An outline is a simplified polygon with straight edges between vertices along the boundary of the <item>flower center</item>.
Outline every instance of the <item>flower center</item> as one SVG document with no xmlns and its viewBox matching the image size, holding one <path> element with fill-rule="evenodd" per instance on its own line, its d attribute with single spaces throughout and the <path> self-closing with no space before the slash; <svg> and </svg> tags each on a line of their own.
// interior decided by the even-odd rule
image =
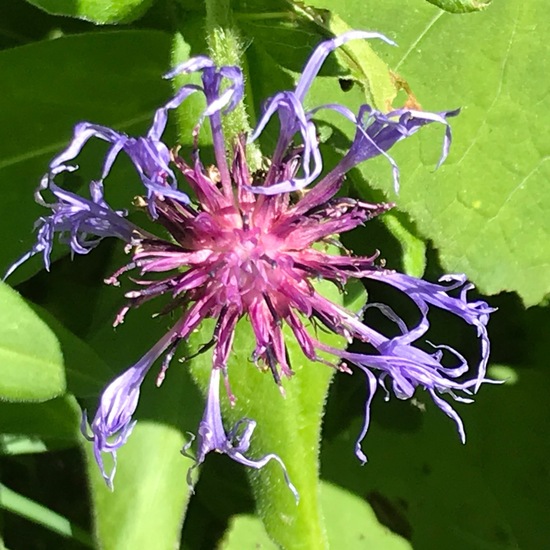
<svg viewBox="0 0 550 550">
<path fill-rule="evenodd" d="M 281 240 L 262 227 L 246 224 L 242 225 L 226 219 L 228 225 L 213 240 L 211 247 L 214 254 L 216 267 L 216 277 L 220 294 L 220 298 L 230 303 L 240 303 L 245 309 L 255 300 L 259 299 L 263 293 L 276 291 L 281 274 L 272 268 L 278 263 L 281 252 Z"/>
<path fill-rule="evenodd" d="M 256 228 L 251 230 L 236 229 L 234 230 L 235 240 L 234 238 L 235 246 L 234 251 L 242 262 L 258 260 L 263 253 L 265 249 L 260 230 Z"/>
</svg>

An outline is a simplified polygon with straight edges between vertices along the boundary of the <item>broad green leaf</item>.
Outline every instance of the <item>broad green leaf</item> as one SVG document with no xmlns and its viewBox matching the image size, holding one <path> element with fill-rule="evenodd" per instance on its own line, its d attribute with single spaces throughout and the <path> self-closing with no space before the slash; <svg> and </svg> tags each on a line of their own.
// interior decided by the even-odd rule
<svg viewBox="0 0 550 550">
<path fill-rule="evenodd" d="M 142 386 L 140 403 L 135 417 L 138 421 L 126 444 L 119 450 L 114 492 L 108 490 L 93 456 L 93 443 L 83 442 L 87 458 L 87 470 L 90 478 L 97 539 L 104 550 L 120 550 L 140 548 L 172 548 L 177 547 L 190 489 L 186 480 L 187 472 L 193 461 L 182 456 L 180 451 L 189 438 L 187 431 L 196 432 L 202 410 L 202 400 L 187 372 L 187 366 L 178 362 L 176 357 L 166 376 L 166 380 L 160 388 L 155 387 L 156 372 L 151 372 Z M 109 364 L 120 371 L 127 369 L 150 348 L 169 326 L 170 320 L 150 318 L 155 308 L 146 308 L 141 310 L 130 312 L 125 323 L 115 331 L 109 325 L 90 335 L 89 342 Z M 109 457 L 105 462 L 110 467 Z"/>
<path fill-rule="evenodd" d="M 169 98 L 169 85 L 160 78 L 170 65 L 169 57 L 170 43 L 167 34 L 151 31 L 124 31 L 70 36 L 0 52 L 0 81 L 2 92 L 0 99 L 0 126 L 10 129 L 9 139 L 0 141 L 0 179 L 3 199 L 0 208 L 0 229 L 6 237 L 0 252 L 0 269 L 4 273 L 8 266 L 29 249 L 34 241 L 33 224 L 39 216 L 48 214 L 47 210 L 34 203 L 33 194 L 51 159 L 68 145 L 75 125 L 84 120 L 108 126 L 133 134 L 146 130 L 149 126 L 154 110 Z M 102 143 L 87 146 L 85 155 L 77 161 L 81 167 L 71 184 L 79 183 L 85 192 L 90 179 L 100 177 L 107 146 Z M 9 279 L 13 285 L 41 268 L 41 259 L 35 258 L 24 265 Z M 120 181 L 127 182 L 127 193 L 132 193 L 131 185 L 139 180 L 129 162 L 121 167 Z M 110 178 L 106 185 L 107 199 L 111 198 Z M 140 192 L 136 182 L 134 194 Z"/>
<path fill-rule="evenodd" d="M 153 0 L 26 0 L 30 3 L 53 15 L 61 15 L 73 17 L 100 24 L 105 24 L 128 23 L 140 17 L 153 4 Z"/>
<path fill-rule="evenodd" d="M 190 492 L 186 479 L 187 470 L 192 464 L 190 460 L 183 457 L 180 452 L 186 441 L 179 427 L 165 425 L 154 418 L 157 414 L 154 407 L 148 410 L 153 418 L 148 419 L 138 417 L 138 423 L 124 447 L 119 451 L 115 488 L 112 493 L 107 487 L 93 456 L 92 443 L 86 442 L 87 470 L 91 485 L 97 539 L 104 550 L 129 550 L 137 548 L 175 548 L 179 542 L 181 526 Z M 158 408 L 171 406 L 179 410 L 185 406 L 186 396 L 179 392 L 178 399 L 167 399 L 157 391 L 154 397 Z"/>
<path fill-rule="evenodd" d="M 375 514 L 367 502 L 355 495 L 341 488 L 326 482 L 321 482 L 321 497 L 323 513 L 325 518 L 329 548 L 345 548 L 351 550 L 361 550 L 367 548 L 378 548 L 386 550 L 408 550 L 412 548 L 406 541 L 379 523 Z M 266 550 L 274 550 L 278 548 L 269 538 L 259 518 L 248 515 L 241 515 L 233 517 L 228 530 L 220 548 L 224 550 L 237 550 L 259 548 Z"/>
<path fill-rule="evenodd" d="M 57 338 L 47 325 L 41 320 L 15 291 L 5 284 L 0 283 L 0 399 L 11 401 L 44 401 L 60 395 L 65 391 L 66 385 L 63 357 Z"/>
<path fill-rule="evenodd" d="M 459 13 L 457 14 L 480 11 L 488 8 L 492 1 L 492 0 L 483 1 L 477 0 L 426 0 L 434 5 L 439 7 L 444 10 L 453 13 Z"/>
<path fill-rule="evenodd" d="M 273 542 L 269 537 L 260 518 L 250 515 L 236 515 L 232 518 L 223 540 L 219 546 L 220 550 L 239 550 L 255 548 L 261 550 L 276 550 L 280 547 Z"/>
<path fill-rule="evenodd" d="M 320 363 L 311 364 L 305 358 L 290 331 L 285 331 L 287 349 L 295 375 L 289 380 L 284 380 L 285 398 L 280 392 L 269 373 L 259 371 L 250 361 L 255 339 L 248 320 L 243 319 L 237 327 L 232 353 L 228 367 L 231 388 L 238 401 L 232 409 L 222 395 L 222 406 L 227 430 L 242 417 L 251 418 L 257 421 L 257 428 L 253 435 L 250 456 L 260 457 L 268 453 L 277 453 L 284 462 L 291 480 L 301 496 L 298 505 L 285 482 L 280 466 L 272 462 L 259 471 L 248 470 L 259 513 L 271 538 L 279 545 L 285 548 L 298 547 L 324 548 L 328 545 L 319 497 L 318 460 L 320 433 L 326 393 L 333 373 L 332 369 Z M 201 387 L 205 387 L 211 371 L 211 352 L 193 359 L 191 369 Z M 364 303 L 365 295 L 361 285 L 351 285 L 344 303 L 354 311 Z M 196 349 L 211 338 L 212 324 L 205 324 L 204 328 L 190 339 L 191 349 Z M 319 292 L 340 303 L 342 298 L 331 284 L 325 282 L 318 285 Z M 341 347 L 346 345 L 344 338 L 323 334 L 317 335 L 327 343 Z"/>
<path fill-rule="evenodd" d="M 550 62 L 542 47 L 550 30 L 546 3 L 541 0 L 526 3 L 519 0 L 494 3 L 489 10 L 471 17 L 456 17 L 414 0 L 392 0 L 374 4 L 351 0 L 315 2 L 334 9 L 346 22 L 354 21 L 354 27 L 376 29 L 395 39 L 401 47 L 380 49 L 379 44 L 372 44 L 376 51 L 382 52 L 391 69 L 404 76 L 423 108 L 434 111 L 463 107 L 461 115 L 452 120 L 454 139 L 450 157 L 440 170 L 434 172 L 441 146 L 441 129 L 427 128 L 391 151 L 401 168 L 401 192 L 396 198 L 391 190 L 391 175 L 386 161 L 380 158 L 361 166 L 361 172 L 370 185 L 385 190 L 416 223 L 421 234 L 433 241 L 439 252 L 443 267 L 450 272 L 465 272 L 485 294 L 515 289 L 527 305 L 538 303 L 550 289 L 550 199 L 546 182 L 550 174 L 550 126 L 547 111 L 536 109 L 547 93 L 546 77 Z M 398 18 L 395 12 L 406 13 L 408 17 Z M 488 43 L 487 28 L 493 29 Z"/>
<path fill-rule="evenodd" d="M 325 515 L 330 548 L 342 547 L 351 550 L 367 548 L 380 548 L 386 550 L 409 550 L 413 547 L 402 538 L 380 524 L 374 512 L 364 499 L 330 483 L 324 482 L 322 486 L 322 493 L 323 511 Z"/>
<path fill-rule="evenodd" d="M 19 454 L 25 452 L 41 452 L 50 448 L 57 448 L 75 445 L 79 439 L 81 414 L 80 409 L 74 397 L 65 396 L 42 403 L 0 403 L 0 449 L 2 454 Z"/>
</svg>

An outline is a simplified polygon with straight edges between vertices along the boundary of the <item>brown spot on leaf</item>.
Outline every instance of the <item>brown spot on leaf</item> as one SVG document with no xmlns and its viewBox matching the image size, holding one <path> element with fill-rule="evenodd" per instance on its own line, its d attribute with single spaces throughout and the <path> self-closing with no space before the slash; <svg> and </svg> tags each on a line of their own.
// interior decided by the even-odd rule
<svg viewBox="0 0 550 550">
<path fill-rule="evenodd" d="M 422 110 L 422 107 L 415 96 L 407 81 L 397 73 L 390 71 L 391 77 L 395 86 L 397 91 L 404 91 L 408 97 L 403 105 L 403 108 L 411 109 L 416 110 Z"/>
</svg>

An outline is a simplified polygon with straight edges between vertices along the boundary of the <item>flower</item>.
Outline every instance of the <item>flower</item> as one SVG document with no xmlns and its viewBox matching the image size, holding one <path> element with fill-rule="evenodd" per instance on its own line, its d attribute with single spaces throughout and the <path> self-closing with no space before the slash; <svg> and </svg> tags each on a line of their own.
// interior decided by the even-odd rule
<svg viewBox="0 0 550 550">
<path fill-rule="evenodd" d="M 214 319 L 212 370 L 204 415 L 198 430 L 197 465 L 203 462 L 210 451 L 220 452 L 249 467 L 260 468 L 273 459 L 281 465 L 289 488 L 298 496 L 279 457 L 271 453 L 258 460 L 246 457 L 256 423 L 251 419 L 242 419 L 228 432 L 223 425 L 218 386 L 223 375 L 231 404 L 235 400 L 230 388 L 228 366 L 237 321 L 246 316 L 256 337 L 252 357 L 257 366 L 270 371 L 276 384 L 293 374 L 281 328 L 288 326 L 305 356 L 347 372 L 359 371 L 365 374 L 368 388 L 363 427 L 355 449 L 360 460 L 367 461 L 360 446 L 369 426 L 371 400 L 378 388 L 401 399 L 410 399 L 418 388 L 426 390 L 438 407 L 456 423 L 462 442 L 466 438 L 461 419 L 443 395 L 468 403 L 484 381 L 490 346 L 486 327 L 492 308 L 482 301 L 469 301 L 467 293 L 472 287 L 463 275 L 451 275 L 434 284 L 384 268 L 376 253 L 369 257 L 336 255 L 319 246 L 394 207 L 389 203 L 373 204 L 337 195 L 347 172 L 359 163 L 382 154 L 391 164 L 396 189 L 400 172 L 387 150 L 428 124 L 439 123 L 446 129 L 440 164 L 447 155 L 452 138 L 447 119 L 459 111 L 431 113 L 403 108 L 384 114 L 364 104 L 355 115 L 346 107 L 334 104 L 305 109 L 303 100 L 327 55 L 351 39 L 377 38 L 392 43 L 381 34 L 353 31 L 320 44 L 312 54 L 295 89 L 278 93 L 266 103 L 264 112 L 248 141 L 254 141 L 276 113 L 280 122 L 279 138 L 265 173 L 251 172 L 246 161 L 247 137 L 243 134 L 227 144 L 222 127 L 222 116 L 235 108 L 243 97 L 243 76 L 239 67 L 218 67 L 206 56 L 192 58 L 166 75 L 170 78 L 181 73 L 201 72 L 203 85 L 184 85 L 169 102 L 157 110 L 147 136 L 134 138 L 91 123 L 78 124 L 71 145 L 52 162 L 39 190 L 49 189 L 59 201 L 48 205 L 54 214 L 40 220 L 37 245 L 10 269 L 41 250 L 48 268 L 54 233 L 59 233 L 75 253 L 86 253 L 105 237 L 119 237 L 132 251 L 132 261 L 106 281 L 116 285 L 121 275 L 132 270 L 139 272 L 136 288 L 125 295 L 129 302 L 115 320 L 119 324 L 130 309 L 161 295 L 171 295 L 170 311 L 178 311 L 178 319 L 169 331 L 142 359 L 112 382 L 103 393 L 87 437 L 93 441 L 96 459 L 109 486 L 116 470 L 106 473 L 102 453 L 112 453 L 116 468 L 116 451 L 125 443 L 133 427 L 141 384 L 155 361 L 164 356 L 157 384 L 161 383 L 177 347 L 206 319 Z M 412 328 L 386 305 L 369 302 L 396 324 L 400 334 L 388 337 L 365 323 L 362 318 L 321 295 L 314 282 L 321 278 L 342 286 L 351 279 L 372 279 L 391 286 L 409 297 L 419 310 L 421 320 Z M 196 144 L 191 160 L 180 156 L 178 148 L 171 149 L 161 141 L 169 112 L 197 91 L 206 97 L 206 107 L 198 124 L 210 122 L 216 166 L 204 167 Z M 140 202 L 154 222 L 165 230 L 152 234 L 128 222 L 121 211 L 112 210 L 103 199 L 102 183 L 119 153 L 129 156 L 144 186 L 145 195 Z M 457 350 L 445 344 L 432 345 L 431 354 L 418 346 L 429 327 L 428 313 L 432 306 L 448 312 L 476 328 L 481 350 L 479 363 L 471 366 Z M 91 136 L 112 144 L 104 163 L 101 180 L 92 183 L 92 202 L 62 190 L 52 181 L 60 173 L 77 167 L 64 164 L 76 157 Z M 321 109 L 331 109 L 355 125 L 355 136 L 346 155 L 322 177 L 324 167 L 316 132 L 315 114 Z M 373 353 L 362 353 L 331 347 L 318 340 L 307 327 L 310 322 L 347 338 L 370 344 Z M 176 170 L 192 191 L 192 198 L 178 189 Z M 305 195 L 294 193 L 311 186 Z"/>
</svg>

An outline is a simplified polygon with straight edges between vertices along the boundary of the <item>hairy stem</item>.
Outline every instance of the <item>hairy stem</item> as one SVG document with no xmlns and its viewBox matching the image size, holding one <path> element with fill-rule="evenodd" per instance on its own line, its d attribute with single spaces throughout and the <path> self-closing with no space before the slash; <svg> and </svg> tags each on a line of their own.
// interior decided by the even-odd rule
<svg viewBox="0 0 550 550">
<path fill-rule="evenodd" d="M 244 64 L 242 60 L 243 56 L 242 41 L 238 30 L 233 21 L 230 6 L 230 0 L 206 0 L 206 24 L 207 40 L 211 56 L 217 65 L 236 65 L 242 68 Z M 223 128 L 227 144 L 233 143 L 236 137 L 243 132 L 250 133 L 251 128 L 244 100 L 230 113 L 223 117 Z M 247 155 L 251 171 L 257 170 L 261 163 L 261 154 L 256 144 L 249 144 Z M 245 79 L 249 76 L 245 74 Z"/>
</svg>

